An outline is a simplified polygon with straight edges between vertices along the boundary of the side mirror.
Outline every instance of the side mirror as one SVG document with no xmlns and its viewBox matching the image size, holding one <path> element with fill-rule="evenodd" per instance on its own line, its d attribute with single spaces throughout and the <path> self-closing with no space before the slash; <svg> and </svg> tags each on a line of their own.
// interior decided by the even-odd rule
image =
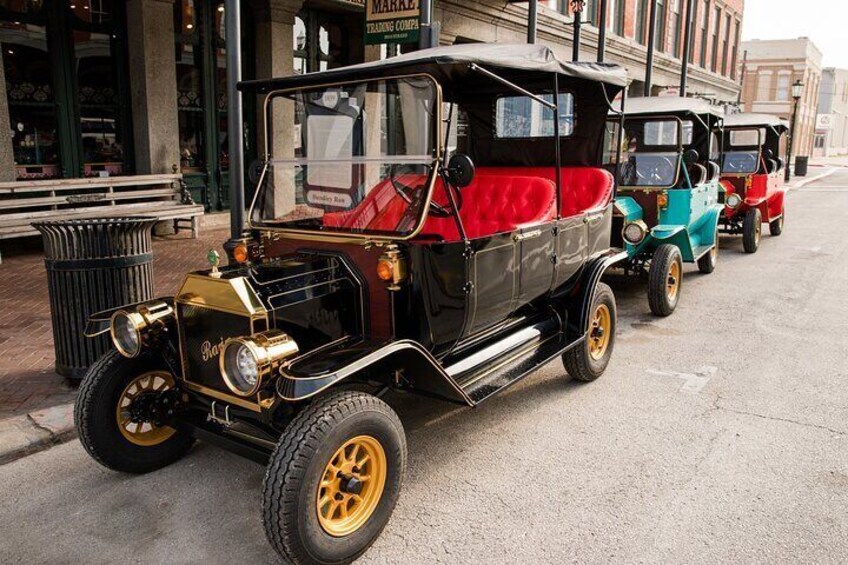
<svg viewBox="0 0 848 565">
<path fill-rule="evenodd" d="M 464 154 L 454 154 L 448 162 L 447 173 L 449 182 L 454 186 L 458 188 L 463 188 L 471 184 L 475 175 L 475 166 L 470 157 Z"/>
<path fill-rule="evenodd" d="M 691 149 L 691 148 L 684 151 L 683 156 L 683 160 L 685 164 L 690 165 L 697 163 L 699 159 L 699 154 L 695 149 Z"/>
<path fill-rule="evenodd" d="M 774 159 L 774 154 L 773 150 L 769 148 L 765 150 L 765 158 L 768 159 Z"/>
</svg>

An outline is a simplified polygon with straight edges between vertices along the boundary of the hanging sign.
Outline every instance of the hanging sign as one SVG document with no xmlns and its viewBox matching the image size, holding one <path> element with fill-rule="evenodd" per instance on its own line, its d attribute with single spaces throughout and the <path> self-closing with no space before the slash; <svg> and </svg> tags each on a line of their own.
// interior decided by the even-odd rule
<svg viewBox="0 0 848 565">
<path fill-rule="evenodd" d="M 402 43 L 413 43 L 419 41 L 420 17 L 420 0 L 365 0 L 366 17 L 365 22 L 365 44 Z"/>
</svg>

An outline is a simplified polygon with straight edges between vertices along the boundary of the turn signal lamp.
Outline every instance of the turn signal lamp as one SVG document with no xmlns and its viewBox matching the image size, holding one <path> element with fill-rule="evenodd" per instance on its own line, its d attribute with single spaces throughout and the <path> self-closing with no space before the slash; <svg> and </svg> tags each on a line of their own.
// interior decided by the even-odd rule
<svg viewBox="0 0 848 565">
<path fill-rule="evenodd" d="M 378 260 L 377 267 L 377 274 L 380 279 L 386 281 L 392 281 L 394 276 L 394 268 L 393 264 L 390 259 L 386 258 L 382 258 Z"/>
<path fill-rule="evenodd" d="M 660 193 L 657 197 L 657 202 L 658 206 L 663 208 L 667 207 L 668 203 L 668 197 L 667 193 Z"/>
<path fill-rule="evenodd" d="M 398 284 L 403 281 L 406 277 L 407 272 L 405 259 L 396 245 L 393 244 L 388 246 L 377 262 L 377 275 L 381 280 L 392 283 L 388 288 L 390 290 L 399 290 Z"/>
<path fill-rule="evenodd" d="M 239 263 L 243 263 L 247 262 L 249 256 L 247 246 L 241 243 L 234 247 L 232 252 L 232 256 L 235 261 Z"/>
</svg>

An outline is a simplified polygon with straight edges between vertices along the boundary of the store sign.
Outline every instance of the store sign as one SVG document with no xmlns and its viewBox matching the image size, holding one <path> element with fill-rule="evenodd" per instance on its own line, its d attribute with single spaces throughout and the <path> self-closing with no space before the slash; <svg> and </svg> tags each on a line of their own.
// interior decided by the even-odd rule
<svg viewBox="0 0 848 565">
<path fill-rule="evenodd" d="M 816 129 L 828 131 L 833 129 L 833 114 L 818 114 L 816 122 Z"/>
<path fill-rule="evenodd" d="M 365 24 L 365 44 L 402 43 L 413 43 L 419 41 L 420 15 L 420 0 L 365 0 L 366 15 Z"/>
</svg>

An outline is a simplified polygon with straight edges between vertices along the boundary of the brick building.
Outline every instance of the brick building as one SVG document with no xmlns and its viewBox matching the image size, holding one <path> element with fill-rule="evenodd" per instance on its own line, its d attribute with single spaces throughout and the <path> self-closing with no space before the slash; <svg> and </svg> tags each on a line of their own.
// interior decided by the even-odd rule
<svg viewBox="0 0 848 565">
<path fill-rule="evenodd" d="M 792 119 L 793 100 L 791 94 L 791 86 L 798 79 L 804 84 L 802 96 L 799 100 L 795 140 L 793 144 L 793 155 L 812 156 L 820 87 L 822 80 L 822 53 L 809 38 L 803 38 L 780 40 L 762 40 L 746 41 L 742 43 L 743 67 L 742 107 L 744 111 L 775 114 L 788 120 Z"/>
<path fill-rule="evenodd" d="M 0 130 L 9 134 L 0 136 L 0 181 L 182 172 L 196 200 L 211 210 L 228 208 L 228 184 L 225 10 L 224 0 L 0 0 L 0 39 L 4 67 L 0 77 Z M 336 67 L 385 57 L 393 48 L 364 45 L 364 0 L 242 0 L 244 78 L 262 78 Z M 677 89 L 682 57 L 686 0 L 609 0 L 607 60 L 624 64 L 634 81 L 631 92 L 642 94 L 650 2 L 657 1 L 657 24 L 654 93 Z M 719 101 L 735 101 L 739 90 L 737 71 L 743 0 L 695 0 L 689 92 Z M 435 20 L 441 22 L 441 43 L 486 41 L 524 42 L 527 34 L 528 4 L 494 0 L 435 0 Z M 567 0 L 539 0 L 539 41 L 555 47 L 562 59 L 571 57 L 572 21 Z M 246 162 L 256 158 L 263 141 L 258 99 L 245 99 Z M 581 58 L 595 60 L 599 0 L 587 1 Z"/>
</svg>

